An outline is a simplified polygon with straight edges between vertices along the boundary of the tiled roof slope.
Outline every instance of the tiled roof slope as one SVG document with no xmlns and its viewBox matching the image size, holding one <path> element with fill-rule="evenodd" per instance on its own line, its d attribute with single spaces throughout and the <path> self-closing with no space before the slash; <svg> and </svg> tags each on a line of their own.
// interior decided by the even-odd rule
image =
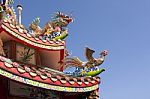
<svg viewBox="0 0 150 99">
<path fill-rule="evenodd" d="M 97 89 L 100 82 L 100 78 L 98 77 L 74 77 L 66 75 L 58 71 L 53 70 L 53 71 L 38 67 L 36 67 L 20 64 L 16 62 L 14 62 L 9 59 L 2 56 L 0 56 L 0 74 L 9 78 L 13 80 L 19 81 L 19 82 L 35 86 L 37 87 L 41 87 L 47 89 L 55 90 L 59 91 L 74 92 L 86 92 L 91 91 Z"/>
<path fill-rule="evenodd" d="M 32 33 L 30 33 L 26 29 L 19 27 L 21 26 L 15 25 L 17 26 L 12 25 L 10 21 L 8 20 L 3 20 L 2 25 L 1 23 L 1 28 L 4 32 L 5 31 L 10 35 L 15 38 L 20 40 L 22 42 L 30 45 L 35 47 L 51 50 L 57 50 L 64 49 L 65 47 L 65 41 L 61 40 L 56 40 L 58 41 L 54 40 L 50 40 L 46 39 L 47 40 L 42 39 L 42 37 L 38 36 L 40 37 L 36 37 L 30 34 Z"/>
</svg>

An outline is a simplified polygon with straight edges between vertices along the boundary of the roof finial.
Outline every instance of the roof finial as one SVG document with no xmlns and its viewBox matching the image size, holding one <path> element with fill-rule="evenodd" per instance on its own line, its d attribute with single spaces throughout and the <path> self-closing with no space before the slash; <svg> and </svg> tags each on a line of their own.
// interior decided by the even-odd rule
<svg viewBox="0 0 150 99">
<path fill-rule="evenodd" d="M 18 6 L 17 4 L 18 14 L 18 25 L 21 26 L 22 14 L 22 10 L 23 8 L 21 4 L 19 4 Z"/>
</svg>

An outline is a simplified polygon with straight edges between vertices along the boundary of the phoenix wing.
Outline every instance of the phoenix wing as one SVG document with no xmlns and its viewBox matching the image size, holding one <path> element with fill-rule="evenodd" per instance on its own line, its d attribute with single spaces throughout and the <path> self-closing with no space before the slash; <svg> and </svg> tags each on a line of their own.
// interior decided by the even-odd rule
<svg viewBox="0 0 150 99">
<path fill-rule="evenodd" d="M 91 63 L 95 61 L 94 57 L 93 59 L 93 53 L 96 51 L 89 49 L 91 48 L 86 47 L 85 52 L 86 59 L 89 60 L 87 61 Z"/>
</svg>

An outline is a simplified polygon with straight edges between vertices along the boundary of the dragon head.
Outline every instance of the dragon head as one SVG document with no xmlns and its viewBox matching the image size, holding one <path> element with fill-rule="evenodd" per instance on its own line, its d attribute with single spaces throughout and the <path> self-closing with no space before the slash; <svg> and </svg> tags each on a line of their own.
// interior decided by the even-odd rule
<svg viewBox="0 0 150 99">
<path fill-rule="evenodd" d="M 53 23 L 54 22 L 56 26 L 62 27 L 66 27 L 69 23 L 73 22 L 73 18 L 72 18 L 69 16 L 60 12 L 57 12 L 54 17 Z"/>
</svg>

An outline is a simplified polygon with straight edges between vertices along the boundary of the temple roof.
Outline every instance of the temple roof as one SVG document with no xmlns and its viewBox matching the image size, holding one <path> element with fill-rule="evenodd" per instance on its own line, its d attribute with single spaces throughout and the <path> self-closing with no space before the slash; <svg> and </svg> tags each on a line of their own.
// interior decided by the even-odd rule
<svg viewBox="0 0 150 99">
<path fill-rule="evenodd" d="M 7 7 L 7 9 L 2 9 L 2 12 L 6 12 L 4 13 L 0 13 L 1 18 L 0 19 L 0 39 L 3 41 L 1 42 L 7 44 L 7 41 L 14 41 L 23 45 L 36 49 L 36 52 L 41 52 L 37 54 L 36 55 L 36 60 L 39 61 L 41 60 L 37 58 L 40 56 L 38 55 L 43 56 L 39 58 L 44 59 L 47 61 L 43 61 L 39 64 L 33 65 L 23 62 L 25 63 L 17 62 L 19 61 L 14 59 L 17 57 L 12 57 L 6 58 L 4 54 L 0 54 L 0 75 L 1 75 L 10 79 L 27 85 L 46 89 L 73 93 L 76 92 L 86 92 L 93 91 L 99 88 L 100 81 L 100 77 L 96 76 L 101 73 L 101 72 L 100 68 L 95 74 L 95 72 L 97 68 L 94 67 L 100 65 L 103 63 L 104 59 L 107 54 L 107 51 L 103 51 L 100 55 L 100 58 L 96 59 L 91 55 L 95 52 L 92 50 L 88 49 L 86 55 L 88 62 L 83 62 L 81 61 L 77 58 L 65 58 L 67 57 L 66 50 L 66 43 L 64 39 L 68 36 L 68 29 L 67 27 L 69 23 L 73 22 L 73 18 L 67 15 L 60 12 L 57 12 L 51 20 L 45 24 L 44 28 L 39 27 L 40 19 L 41 18 L 36 18 L 30 24 L 28 29 L 25 28 L 21 22 L 21 10 L 23 9 L 18 9 L 18 13 L 19 13 L 18 19 L 16 19 L 16 15 L 14 9 L 10 6 L 9 5 L 4 3 L 1 7 L 3 8 Z M 70 66 L 74 66 L 78 65 L 77 67 L 80 67 L 81 72 L 80 70 L 79 74 L 81 74 L 76 76 L 72 75 L 68 75 L 58 70 L 63 70 L 66 65 L 66 68 Z M 58 65 L 61 69 L 54 68 Z M 3 49 L 4 45 L 0 45 L 1 49 Z M 39 49 L 45 49 L 43 50 L 37 50 Z M 93 76 L 95 77 L 91 77 L 91 73 Z M 38 66 L 38 65 L 42 65 L 43 66 Z M 51 61 L 48 59 L 52 59 Z M 54 63 L 51 62 L 54 61 Z M 16 61 L 11 61 L 14 60 Z"/>
<path fill-rule="evenodd" d="M 34 47 L 50 50 L 57 50 L 64 49 L 65 47 L 65 41 L 63 40 L 56 40 L 58 41 L 54 40 L 45 39 L 47 40 L 45 40 L 39 37 L 34 37 L 36 36 L 31 35 L 31 33 L 24 28 L 23 28 L 18 25 L 14 26 L 15 25 L 11 24 L 10 20 L 5 20 L 7 19 L 3 20 L 1 27 L 2 31 L 6 31 L 7 33 L 7 34 L 21 42 L 29 45 Z"/>
<path fill-rule="evenodd" d="M 39 87 L 47 89 L 60 91 L 71 92 L 86 92 L 98 89 L 99 86 L 98 86 L 100 82 L 100 78 L 98 76 L 92 77 L 87 76 L 81 77 L 74 77 L 66 75 L 62 72 L 54 70 L 42 68 L 43 67 L 35 67 L 27 65 L 16 63 L 18 62 L 14 62 L 9 59 L 2 56 L 0 56 L 0 75 L 4 76 L 12 80 L 18 81 L 18 82 L 37 87 Z"/>
</svg>

